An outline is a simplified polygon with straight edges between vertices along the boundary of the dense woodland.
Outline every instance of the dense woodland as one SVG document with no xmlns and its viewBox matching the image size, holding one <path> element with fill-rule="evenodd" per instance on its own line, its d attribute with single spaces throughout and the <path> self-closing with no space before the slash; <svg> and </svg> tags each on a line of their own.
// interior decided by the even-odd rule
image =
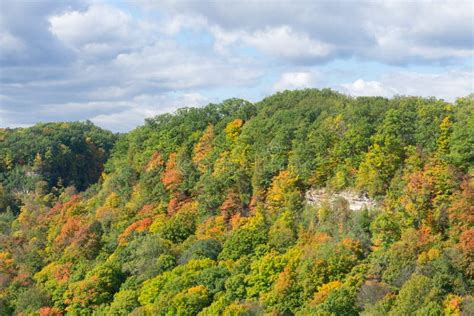
<svg viewBox="0 0 474 316">
<path fill-rule="evenodd" d="M 103 170 L 103 166 L 109 156 L 117 136 L 108 131 L 103 130 L 95 126 L 91 122 L 81 123 L 55 123 L 39 124 L 31 128 L 19 129 L 0 129 L 0 210 L 4 211 L 8 209 L 17 214 L 23 198 L 36 190 L 40 190 L 43 195 L 68 186 L 73 186 L 80 191 L 97 182 Z"/>
<path fill-rule="evenodd" d="M 309 90 L 280 92 L 254 104 L 237 98 L 199 108 L 187 108 L 148 119 L 142 127 L 118 136 L 87 123 L 49 123 L 26 128 L 0 130 L 0 315 L 9 315 L 359 315 L 474 315 L 474 97 L 459 98 L 455 103 L 415 97 L 367 97 L 353 98 L 328 90 Z M 305 201 L 305 192 L 315 187 L 334 192 L 349 189 L 365 194 L 378 202 L 375 208 L 351 211 L 344 199 L 312 206 Z"/>
</svg>

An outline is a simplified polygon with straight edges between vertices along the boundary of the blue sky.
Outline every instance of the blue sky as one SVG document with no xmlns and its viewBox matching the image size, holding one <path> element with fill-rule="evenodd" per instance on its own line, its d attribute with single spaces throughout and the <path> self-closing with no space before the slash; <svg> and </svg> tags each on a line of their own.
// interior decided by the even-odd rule
<svg viewBox="0 0 474 316">
<path fill-rule="evenodd" d="M 15 1 L 0 1 L 0 127 L 28 126 L 43 121 L 89 120 L 113 131 L 127 131 L 143 123 L 144 118 L 186 106 L 199 106 L 233 97 L 256 101 L 277 91 L 310 87 L 321 88 L 328 87 L 352 96 L 369 95 L 410 95 L 433 96 L 451 101 L 474 92 L 474 1 L 350 1 L 259 1 L 255 0 L 231 1 L 200 1 L 138 0 L 134 1 L 64 0 L 19 0 Z"/>
</svg>

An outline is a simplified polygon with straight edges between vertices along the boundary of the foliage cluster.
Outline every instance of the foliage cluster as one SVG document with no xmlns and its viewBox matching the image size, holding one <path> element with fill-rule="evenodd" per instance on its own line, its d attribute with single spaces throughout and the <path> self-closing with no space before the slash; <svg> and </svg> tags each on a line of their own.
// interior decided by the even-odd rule
<svg viewBox="0 0 474 316">
<path fill-rule="evenodd" d="M 351 98 L 329 90 L 309 90 L 280 92 L 254 104 L 236 98 L 201 108 L 187 108 L 146 120 L 145 125 L 117 138 L 87 123 L 41 124 L 29 129 L 0 131 L 0 166 L 2 185 L 0 193 L 0 315 L 264 315 L 462 315 L 473 311 L 474 243 L 474 98 L 461 98 L 452 104 L 441 100 L 412 97 L 370 97 Z M 378 203 L 375 208 L 352 211 L 343 199 L 328 204 L 310 205 L 303 198 L 309 188 L 324 188 L 332 192 L 351 189 L 368 195 Z M 28 188 L 16 196 L 19 214 L 12 213 L 7 195 Z M 60 180 L 63 188 L 55 192 Z"/>
</svg>

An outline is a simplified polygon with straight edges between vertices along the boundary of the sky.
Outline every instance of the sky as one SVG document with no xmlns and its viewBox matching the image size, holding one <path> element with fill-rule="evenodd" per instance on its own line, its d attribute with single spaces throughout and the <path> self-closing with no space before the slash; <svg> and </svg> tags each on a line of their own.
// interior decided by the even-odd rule
<svg viewBox="0 0 474 316">
<path fill-rule="evenodd" d="M 18 127 L 29 126 L 39 122 L 89 120 L 100 126 L 116 132 L 125 132 L 143 124 L 144 118 L 186 107 L 201 106 L 234 97 L 257 101 L 278 91 L 308 88 L 330 88 L 351 96 L 375 96 L 414 95 L 440 98 L 450 102 L 474 92 L 474 1 L 451 0 L 443 1 L 415 1 L 401 0 L 375 1 L 223 0 L 219 1 L 197 0 L 192 1 L 146 0 L 125 1 L 103 0 L 0 0 L 0 127 Z"/>
</svg>

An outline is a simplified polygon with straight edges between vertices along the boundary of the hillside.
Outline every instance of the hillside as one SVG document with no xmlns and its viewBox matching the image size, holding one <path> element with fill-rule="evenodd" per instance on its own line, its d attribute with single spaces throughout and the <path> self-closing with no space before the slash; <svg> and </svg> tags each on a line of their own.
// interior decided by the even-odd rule
<svg viewBox="0 0 474 316">
<path fill-rule="evenodd" d="M 26 195 L 36 190 L 41 190 L 45 193 L 68 186 L 73 186 L 79 190 L 84 190 L 90 185 L 97 182 L 103 170 L 104 164 L 107 160 L 117 137 L 110 132 L 100 129 L 89 122 L 83 123 L 75 122 L 71 123 L 52 123 L 38 124 L 30 128 L 0 129 L 0 210 L 4 210 L 8 207 L 17 214 L 22 195 Z"/>
<path fill-rule="evenodd" d="M 376 97 L 353 98 L 328 90 L 309 89 L 278 93 L 254 104 L 237 98 L 199 108 L 185 108 L 146 120 L 144 125 L 120 137 L 87 123 L 47 123 L 24 129 L 0 130 L 0 314 L 45 315 L 260 315 L 266 313 L 278 315 L 465 315 L 474 309 L 473 285 L 474 269 L 474 98 L 460 98 L 453 104 L 432 98 L 398 97 L 391 99 Z M 350 210 L 345 191 L 364 196 L 373 207 Z M 319 203 L 307 203 L 307 192 L 322 190 L 335 198 Z"/>
</svg>

